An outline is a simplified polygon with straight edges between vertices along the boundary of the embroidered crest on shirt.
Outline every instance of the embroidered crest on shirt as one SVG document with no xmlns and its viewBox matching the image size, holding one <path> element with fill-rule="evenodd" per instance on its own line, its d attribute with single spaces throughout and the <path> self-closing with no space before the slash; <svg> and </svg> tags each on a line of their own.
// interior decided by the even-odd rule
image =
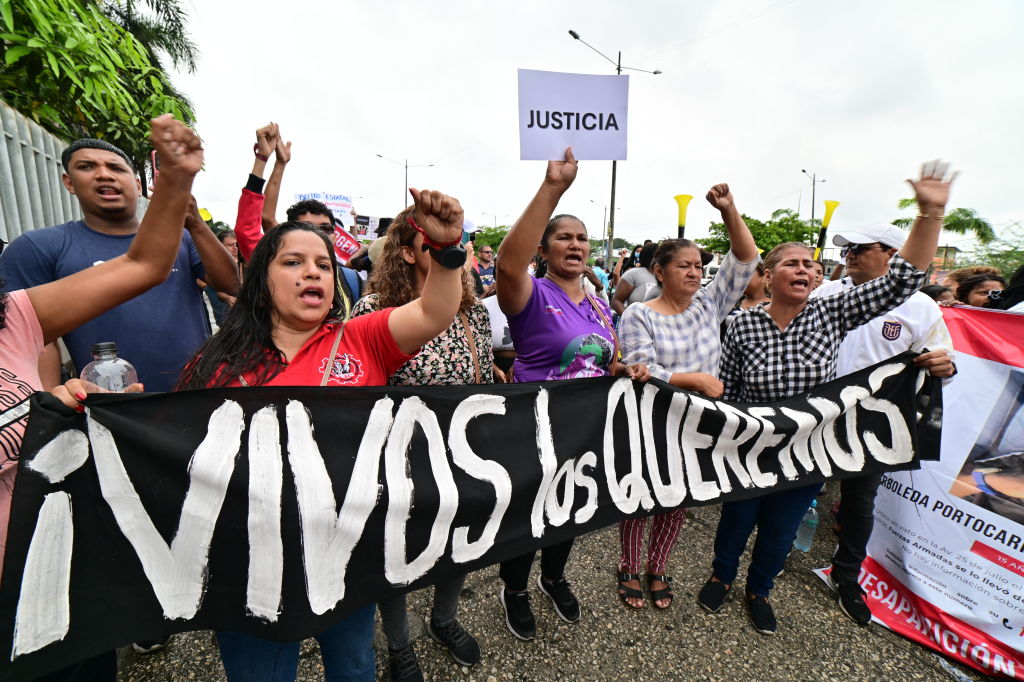
<svg viewBox="0 0 1024 682">
<path fill-rule="evenodd" d="M 330 372 L 329 383 L 334 382 L 344 384 L 356 383 L 363 374 L 360 360 L 348 353 L 344 353 L 335 357 Z M 328 358 L 324 358 L 320 367 L 320 373 L 323 374 L 327 369 Z"/>
<path fill-rule="evenodd" d="M 550 314 L 559 315 L 559 316 L 564 315 L 563 311 L 559 308 L 555 306 L 550 304 L 545 304 L 545 312 Z"/>
<path fill-rule="evenodd" d="M 902 328 L 902 323 L 895 321 L 884 321 L 882 328 L 882 336 L 886 339 L 891 341 L 899 338 Z"/>
</svg>

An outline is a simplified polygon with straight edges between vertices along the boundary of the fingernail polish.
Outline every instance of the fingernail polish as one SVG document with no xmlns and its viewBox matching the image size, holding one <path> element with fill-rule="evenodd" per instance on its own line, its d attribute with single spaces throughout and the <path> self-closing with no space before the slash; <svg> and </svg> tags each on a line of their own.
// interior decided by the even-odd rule
<svg viewBox="0 0 1024 682">
<path fill-rule="evenodd" d="M 85 408 L 83 405 L 79 405 L 74 408 L 76 412 L 83 413 L 85 412 Z"/>
<path fill-rule="evenodd" d="M 77 392 L 74 397 L 78 400 L 84 400 L 87 398 L 87 394 L 81 392 Z"/>
</svg>

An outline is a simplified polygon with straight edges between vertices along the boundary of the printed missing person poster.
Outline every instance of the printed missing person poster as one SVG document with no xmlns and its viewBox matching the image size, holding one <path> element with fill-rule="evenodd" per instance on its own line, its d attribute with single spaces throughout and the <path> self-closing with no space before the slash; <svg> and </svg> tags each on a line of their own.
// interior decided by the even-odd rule
<svg viewBox="0 0 1024 682">
<path fill-rule="evenodd" d="M 626 160 L 627 153 L 628 75 L 590 75 L 518 69 L 519 102 L 520 158 L 524 160 L 562 160 L 566 147 L 571 147 L 577 160 Z"/>
<path fill-rule="evenodd" d="M 943 314 L 953 336 L 958 374 L 943 388 L 944 416 L 940 461 L 925 463 L 920 470 L 888 473 L 883 478 L 876 500 L 875 526 L 859 579 L 874 617 L 893 630 L 955 660 L 994 676 L 1024 680 L 1024 349 L 1024 315 L 989 310 L 945 308 Z"/>
</svg>

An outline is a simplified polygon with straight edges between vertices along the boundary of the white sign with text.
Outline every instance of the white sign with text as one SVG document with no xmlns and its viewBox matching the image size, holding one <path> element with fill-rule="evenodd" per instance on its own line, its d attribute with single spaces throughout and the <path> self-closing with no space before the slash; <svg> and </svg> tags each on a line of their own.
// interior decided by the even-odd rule
<svg viewBox="0 0 1024 682">
<path fill-rule="evenodd" d="M 626 160 L 627 154 L 628 75 L 590 75 L 518 69 L 520 154 L 522 160 L 559 160 L 563 158 L 565 148 L 571 146 L 575 157 L 582 160 Z"/>
</svg>

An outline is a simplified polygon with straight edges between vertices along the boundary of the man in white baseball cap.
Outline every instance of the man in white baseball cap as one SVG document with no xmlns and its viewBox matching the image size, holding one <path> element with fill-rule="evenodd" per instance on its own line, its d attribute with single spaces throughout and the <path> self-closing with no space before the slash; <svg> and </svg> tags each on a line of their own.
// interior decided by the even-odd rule
<svg viewBox="0 0 1024 682">
<path fill-rule="evenodd" d="M 896 308 L 849 332 L 840 345 L 837 368 L 837 378 L 872 365 L 907 350 L 920 352 L 914 363 L 928 369 L 932 375 L 946 379 L 955 373 L 952 357 L 952 341 L 936 302 L 919 291 Z M 872 617 L 857 580 L 874 522 L 873 511 L 874 501 L 881 474 L 842 479 L 839 541 L 829 578 L 839 594 L 839 604 L 844 613 L 861 625 L 867 625 Z M 811 296 L 826 296 L 880 277 L 888 271 L 890 258 L 904 245 L 907 233 L 891 224 L 876 224 L 852 231 L 837 232 L 833 237 L 833 243 L 841 247 L 846 266 L 846 276 L 839 280 L 826 282 L 812 292 Z"/>
</svg>

